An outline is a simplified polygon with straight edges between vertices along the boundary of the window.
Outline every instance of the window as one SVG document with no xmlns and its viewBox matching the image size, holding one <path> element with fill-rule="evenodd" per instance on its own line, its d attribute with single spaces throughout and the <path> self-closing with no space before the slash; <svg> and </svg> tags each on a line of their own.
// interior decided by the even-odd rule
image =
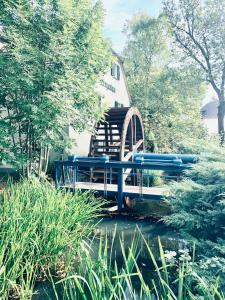
<svg viewBox="0 0 225 300">
<path fill-rule="evenodd" d="M 113 64 L 111 68 L 111 76 L 114 77 L 115 77 L 115 72 L 116 74 L 115 66 L 117 65 Z"/>
<path fill-rule="evenodd" d="M 201 118 L 206 118 L 207 116 L 207 111 L 206 110 L 202 110 L 201 113 Z"/>
<path fill-rule="evenodd" d="M 118 108 L 119 106 L 119 102 L 117 101 L 115 101 L 115 108 Z"/>
<path fill-rule="evenodd" d="M 115 108 L 121 108 L 125 106 L 117 101 L 115 101 L 115 105 L 114 103 Z"/>
<path fill-rule="evenodd" d="M 117 64 L 113 64 L 111 68 L 111 76 L 118 80 L 120 80 L 120 66 Z"/>
</svg>

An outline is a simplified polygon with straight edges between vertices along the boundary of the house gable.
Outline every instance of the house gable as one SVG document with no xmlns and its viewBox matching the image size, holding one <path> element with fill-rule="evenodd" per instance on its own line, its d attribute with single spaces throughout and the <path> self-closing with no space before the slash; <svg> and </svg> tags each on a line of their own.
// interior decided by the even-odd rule
<svg viewBox="0 0 225 300">
<path fill-rule="evenodd" d="M 102 97 L 102 103 L 103 103 L 110 107 L 122 107 L 120 106 L 129 107 L 130 105 L 130 97 L 124 69 L 123 62 L 119 55 L 114 52 L 113 51 L 114 58 L 114 62 L 113 62 L 110 70 L 105 74 L 100 82 L 97 86 L 97 90 L 100 94 Z"/>
</svg>

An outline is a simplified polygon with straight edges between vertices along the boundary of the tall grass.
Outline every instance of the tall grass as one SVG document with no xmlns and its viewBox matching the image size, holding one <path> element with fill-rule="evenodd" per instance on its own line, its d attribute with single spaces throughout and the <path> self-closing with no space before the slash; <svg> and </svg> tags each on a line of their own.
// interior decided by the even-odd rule
<svg viewBox="0 0 225 300">
<path fill-rule="evenodd" d="M 48 182 L 40 182 L 34 179 L 32 180 L 25 180 L 21 183 L 14 185 L 9 185 L 7 189 L 0 195 L 0 299 L 6 299 L 16 297 L 23 299 L 30 299 L 33 293 L 34 285 L 37 280 L 42 280 L 50 274 L 63 277 L 68 273 L 80 248 L 81 241 L 90 234 L 93 228 L 92 221 L 100 211 L 103 202 L 98 201 L 90 194 L 74 194 L 63 191 L 56 191 Z"/>
<path fill-rule="evenodd" d="M 76 273 L 58 282 L 61 287 L 62 293 L 59 299 L 68 300 L 76 299 L 77 300 L 137 300 L 195 300 L 224 300 L 225 298 L 223 294 L 219 292 L 218 281 L 215 279 L 215 284 L 210 286 L 204 279 L 199 277 L 197 273 L 197 269 L 194 263 L 194 254 L 191 262 L 189 255 L 182 254 L 177 261 L 168 262 L 168 257 L 163 248 L 159 239 L 159 258 L 155 257 L 149 245 L 142 235 L 138 239 L 134 238 L 128 251 L 125 251 L 122 241 L 120 241 L 120 250 L 123 258 L 122 263 L 118 264 L 117 261 L 112 259 L 113 250 L 113 244 L 109 249 L 108 241 L 103 242 L 100 238 L 98 257 L 94 259 L 90 251 L 86 251 L 81 260 L 80 266 Z M 145 276 L 138 260 L 140 238 L 145 245 L 152 267 L 148 269 L 147 273 L 151 273 L 150 276 Z"/>
</svg>

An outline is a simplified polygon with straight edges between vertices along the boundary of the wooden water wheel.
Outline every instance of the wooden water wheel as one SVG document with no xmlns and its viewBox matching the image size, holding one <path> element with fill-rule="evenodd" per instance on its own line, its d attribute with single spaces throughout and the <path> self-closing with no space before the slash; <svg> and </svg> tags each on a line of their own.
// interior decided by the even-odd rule
<svg viewBox="0 0 225 300">
<path fill-rule="evenodd" d="M 142 120 L 141 115 L 138 109 L 134 107 L 125 107 L 121 108 L 111 108 L 107 113 L 104 121 L 98 122 L 95 127 L 95 134 L 92 136 L 90 146 L 89 156 L 96 157 L 101 156 L 103 153 L 109 156 L 111 160 L 118 160 L 127 161 L 132 159 L 134 153 L 140 151 L 144 151 L 144 135 L 143 124 Z"/>
</svg>

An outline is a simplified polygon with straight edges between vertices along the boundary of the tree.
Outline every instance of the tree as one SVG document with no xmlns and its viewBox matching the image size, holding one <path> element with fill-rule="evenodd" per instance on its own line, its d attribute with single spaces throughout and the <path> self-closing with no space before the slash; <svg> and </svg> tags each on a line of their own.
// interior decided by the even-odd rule
<svg viewBox="0 0 225 300">
<path fill-rule="evenodd" d="M 46 169 L 49 151 L 52 148 L 65 147 L 69 141 L 66 137 L 65 128 L 69 125 L 73 125 L 78 132 L 91 127 L 93 121 L 102 117 L 103 112 L 99 105 L 99 96 L 95 90 L 95 85 L 105 71 L 110 62 L 110 49 L 108 43 L 103 37 L 102 31 L 103 23 L 103 9 L 101 3 L 97 2 L 93 5 L 91 0 L 34 0 L 24 0 L 20 1 L 1 1 L 1 25 L 0 38 L 1 42 L 0 55 L 0 105 L 2 112 L 0 123 L 0 134 L 2 138 L 0 142 L 1 158 L 23 170 L 28 175 L 33 171 L 39 174 Z"/>
<path fill-rule="evenodd" d="M 224 127 L 225 105 L 224 87 L 225 83 L 225 54 L 224 50 L 225 44 L 225 21 L 224 17 L 225 13 L 225 0 L 210 0 L 206 1 L 194 0 L 180 0 L 176 2 L 173 0 L 164 1 L 164 11 L 167 16 L 171 26 L 173 34 L 178 45 L 185 55 L 188 63 L 193 62 L 205 75 L 206 81 L 209 82 L 217 94 L 219 102 L 218 109 L 218 132 L 221 136 L 221 141 L 224 142 Z"/>
<path fill-rule="evenodd" d="M 163 16 L 156 18 L 151 18 L 147 15 L 136 15 L 126 26 L 127 42 L 124 52 L 126 72 L 127 73 L 128 83 L 131 94 L 132 104 L 136 106 L 141 110 L 143 117 L 148 150 L 158 150 L 164 152 L 176 151 L 176 142 L 182 140 L 188 135 L 195 137 L 202 136 L 202 130 L 199 109 L 204 90 L 197 72 L 193 66 L 183 68 L 174 58 L 169 47 L 171 39 L 168 28 L 168 24 Z"/>
</svg>

